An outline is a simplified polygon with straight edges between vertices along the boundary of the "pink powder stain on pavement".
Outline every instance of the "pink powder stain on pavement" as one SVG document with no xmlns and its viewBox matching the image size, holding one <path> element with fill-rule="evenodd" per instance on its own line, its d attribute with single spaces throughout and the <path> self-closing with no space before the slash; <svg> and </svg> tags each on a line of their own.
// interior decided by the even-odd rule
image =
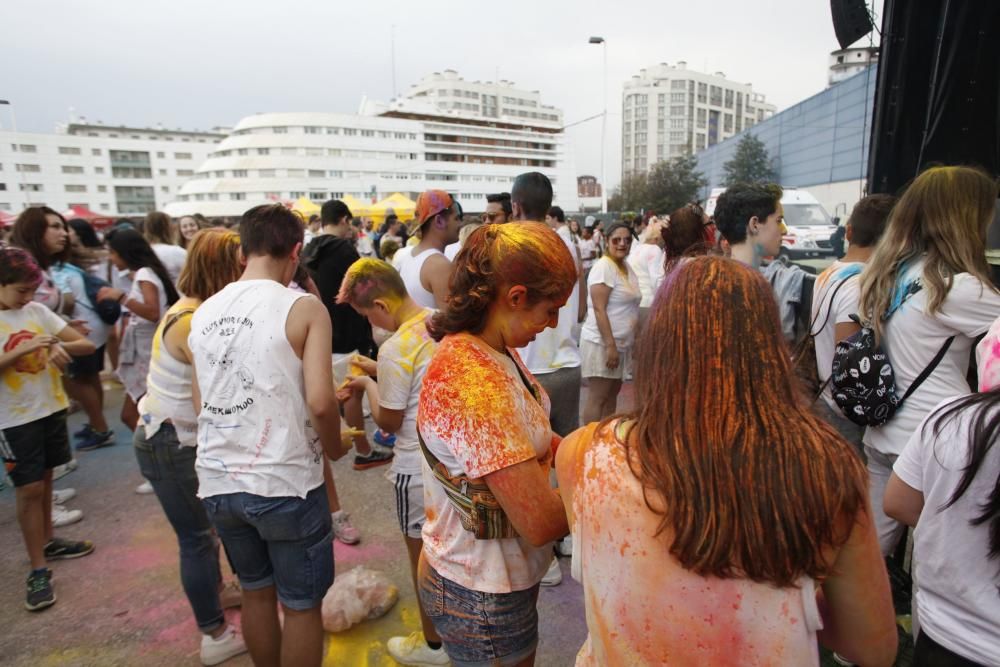
<svg viewBox="0 0 1000 667">
<path fill-rule="evenodd" d="M 384 559 L 390 559 L 398 557 L 398 550 L 391 551 L 384 545 L 374 542 L 363 542 L 358 545 L 345 545 L 338 540 L 334 540 L 334 549 L 335 561 L 338 568 L 342 565 L 353 565 L 369 563 L 373 560 Z M 351 568 L 339 569 L 344 572 Z"/>
</svg>

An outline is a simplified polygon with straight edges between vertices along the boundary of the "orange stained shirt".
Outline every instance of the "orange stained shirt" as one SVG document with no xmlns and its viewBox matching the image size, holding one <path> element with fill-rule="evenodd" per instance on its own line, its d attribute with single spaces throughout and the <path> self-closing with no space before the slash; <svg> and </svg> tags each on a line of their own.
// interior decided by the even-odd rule
<svg viewBox="0 0 1000 667">
<path fill-rule="evenodd" d="M 669 553 L 670 531 L 655 535 L 660 518 L 646 506 L 641 486 L 628 465 L 625 449 L 613 429 L 625 432 L 618 420 L 595 432 L 590 427 L 565 438 L 557 470 L 561 487 L 573 494 L 570 526 L 573 537 L 573 574 L 583 585 L 589 636 L 577 655 L 576 665 L 625 666 L 654 665 L 689 666 L 752 666 L 819 665 L 816 631 L 822 628 L 812 579 L 803 579 L 800 587 L 782 589 L 748 580 L 704 577 L 687 570 Z"/>
</svg>

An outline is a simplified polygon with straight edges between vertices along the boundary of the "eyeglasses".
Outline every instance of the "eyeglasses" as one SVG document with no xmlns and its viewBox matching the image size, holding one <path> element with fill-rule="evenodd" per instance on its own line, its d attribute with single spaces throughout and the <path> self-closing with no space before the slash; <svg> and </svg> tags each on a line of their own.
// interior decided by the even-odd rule
<svg viewBox="0 0 1000 667">
<path fill-rule="evenodd" d="M 611 238 L 607 241 L 612 244 L 623 245 L 629 245 L 633 242 L 631 237 L 614 237 L 616 238 Z"/>
</svg>

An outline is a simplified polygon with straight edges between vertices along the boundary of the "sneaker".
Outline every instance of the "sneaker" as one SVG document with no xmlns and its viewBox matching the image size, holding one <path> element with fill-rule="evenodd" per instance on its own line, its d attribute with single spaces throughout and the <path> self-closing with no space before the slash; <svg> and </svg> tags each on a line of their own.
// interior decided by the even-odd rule
<svg viewBox="0 0 1000 667">
<path fill-rule="evenodd" d="M 572 536 L 568 535 L 555 543 L 555 551 L 559 556 L 568 557 L 572 556 L 573 547 Z"/>
<path fill-rule="evenodd" d="M 377 429 L 373 435 L 373 439 L 376 444 L 388 448 L 394 447 L 396 440 L 396 435 L 386 432 L 381 429 Z"/>
<path fill-rule="evenodd" d="M 360 532 L 351 523 L 349 514 L 342 510 L 331 514 L 333 532 L 335 537 L 343 543 L 349 545 L 357 544 L 360 540 Z"/>
<path fill-rule="evenodd" d="M 53 503 L 61 505 L 73 499 L 77 494 L 75 489 L 71 488 L 65 488 L 67 489 L 53 490 Z"/>
<path fill-rule="evenodd" d="M 376 445 L 369 454 L 364 456 L 360 455 L 355 455 L 353 466 L 354 470 L 364 470 L 388 464 L 392 461 L 394 456 L 392 451 Z"/>
<path fill-rule="evenodd" d="M 59 505 L 53 504 L 51 517 L 53 527 L 58 528 L 73 524 L 82 520 L 84 515 L 82 511 L 78 509 L 67 509 Z"/>
<path fill-rule="evenodd" d="M 135 493 L 142 495 L 148 495 L 154 493 L 154 489 L 149 481 L 145 481 L 135 488 Z"/>
<path fill-rule="evenodd" d="M 557 558 L 553 557 L 548 570 L 541 580 L 541 586 L 550 587 L 559 585 L 562 581 L 562 572 Z"/>
<path fill-rule="evenodd" d="M 242 590 L 238 582 L 234 581 L 230 581 L 225 583 L 219 593 L 221 605 L 223 609 L 241 607 L 242 603 Z"/>
<path fill-rule="evenodd" d="M 92 431 L 89 435 L 83 439 L 76 446 L 76 451 L 88 451 L 112 445 L 116 443 L 116 437 L 114 431 L 109 430 L 105 432 Z"/>
<path fill-rule="evenodd" d="M 32 572 L 27 579 L 27 594 L 25 602 L 25 608 L 30 611 L 39 611 L 51 606 L 57 601 L 51 584 L 52 572 L 48 568 L 44 568 Z"/>
<path fill-rule="evenodd" d="M 53 481 L 57 480 L 74 471 L 78 468 L 78 464 L 75 459 L 71 459 L 68 463 L 57 466 L 53 468 Z"/>
<path fill-rule="evenodd" d="M 241 635 L 236 629 L 228 625 L 226 629 L 218 638 L 213 638 L 209 635 L 203 635 L 200 652 L 200 659 L 202 664 L 208 666 L 219 664 L 233 657 L 247 652 L 247 648 Z"/>
<path fill-rule="evenodd" d="M 835 664 L 840 665 L 848 667 L 852 667 L 856 664 L 834 652 L 832 654 L 832 658 Z"/>
<path fill-rule="evenodd" d="M 399 636 L 390 638 L 387 643 L 388 652 L 396 662 L 402 665 L 419 666 L 442 666 L 450 664 L 449 658 L 443 647 L 432 649 L 427 645 L 422 632 L 416 631 L 405 637 Z"/>
<path fill-rule="evenodd" d="M 73 541 L 60 538 L 55 538 L 44 546 L 44 555 L 47 560 L 73 559 L 85 556 L 93 552 L 95 548 L 94 544 L 89 541 Z"/>
<path fill-rule="evenodd" d="M 73 437 L 78 439 L 82 439 L 86 438 L 94 432 L 93 427 L 89 423 L 85 423 L 82 428 L 73 433 Z"/>
</svg>

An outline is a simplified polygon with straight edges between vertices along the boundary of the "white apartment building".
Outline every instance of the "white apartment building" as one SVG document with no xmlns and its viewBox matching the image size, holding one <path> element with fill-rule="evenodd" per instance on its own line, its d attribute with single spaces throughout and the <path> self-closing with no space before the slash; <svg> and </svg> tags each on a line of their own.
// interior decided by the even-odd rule
<svg viewBox="0 0 1000 667">
<path fill-rule="evenodd" d="M 675 66 L 664 63 L 644 69 L 623 84 L 622 103 L 622 177 L 647 170 L 657 162 L 695 153 L 716 144 L 773 115 L 777 107 L 766 102 L 765 95 L 752 91 L 752 85 L 729 81 L 722 72 L 707 74 L 687 69 L 686 61 L 678 61 Z"/>
<path fill-rule="evenodd" d="M 555 202 L 572 211 L 578 204 L 574 162 L 561 127 L 561 112 L 539 104 L 536 93 L 520 91 L 507 84 L 465 83 L 453 72 L 428 76 L 403 97 L 389 103 L 363 102 L 360 114 L 313 112 L 267 113 L 244 117 L 198 168 L 166 210 L 173 217 L 197 212 L 207 216 L 238 216 L 254 205 L 279 201 L 292 201 L 305 197 L 317 203 L 347 195 L 370 202 L 399 191 L 414 200 L 425 189 L 443 189 L 455 195 L 466 211 L 483 211 L 487 194 L 509 191 L 515 176 L 526 171 L 538 171 L 551 178 Z M 471 91 L 481 96 L 474 98 L 465 94 Z"/>
<path fill-rule="evenodd" d="M 878 62 L 879 47 L 870 46 L 842 49 L 831 52 L 829 59 L 828 87 L 847 79 L 864 70 L 870 65 Z"/>
<path fill-rule="evenodd" d="M 192 177 L 196 168 L 225 136 L 224 131 L 205 132 L 131 127 L 116 127 L 93 123 L 72 123 L 51 134 L 0 131 L 0 211 L 15 213 L 30 205 L 47 205 L 61 212 L 77 205 L 108 216 L 137 215 L 164 207 L 175 198 L 183 183 Z"/>
</svg>

